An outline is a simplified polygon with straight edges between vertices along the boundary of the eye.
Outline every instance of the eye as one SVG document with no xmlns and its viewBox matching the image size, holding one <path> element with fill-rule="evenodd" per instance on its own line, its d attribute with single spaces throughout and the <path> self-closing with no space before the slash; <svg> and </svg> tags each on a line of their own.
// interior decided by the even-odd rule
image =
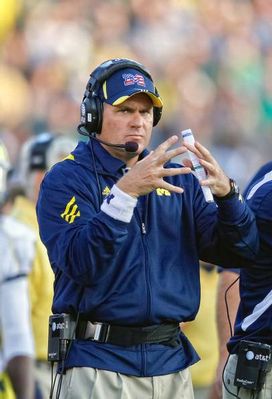
<svg viewBox="0 0 272 399">
<path fill-rule="evenodd" d="M 153 113 L 153 109 L 147 109 L 142 111 L 141 110 L 141 115 L 142 115 L 147 118 L 150 118 L 151 117 Z"/>
<path fill-rule="evenodd" d="M 129 112 L 129 109 L 125 107 L 120 107 L 122 108 L 119 108 L 117 112 L 124 113 Z"/>
</svg>

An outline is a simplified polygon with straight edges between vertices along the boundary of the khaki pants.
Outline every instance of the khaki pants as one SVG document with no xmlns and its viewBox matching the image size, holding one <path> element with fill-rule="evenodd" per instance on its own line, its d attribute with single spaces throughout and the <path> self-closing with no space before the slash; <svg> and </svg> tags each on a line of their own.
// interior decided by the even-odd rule
<svg viewBox="0 0 272 399">
<path fill-rule="evenodd" d="M 148 377 L 141 377 L 129 376 L 118 373 L 90 368 L 74 368 L 67 371 L 63 377 L 61 391 L 59 399 L 194 399 L 191 377 L 189 368 L 179 372 L 162 376 Z M 56 398 L 56 388 L 53 397 Z"/>
<path fill-rule="evenodd" d="M 253 391 L 248 389 L 240 388 L 238 393 L 238 387 L 234 386 L 234 380 L 237 362 L 237 355 L 230 355 L 224 374 L 224 381 L 226 386 L 228 390 L 236 395 L 241 399 L 272 399 L 272 371 L 267 373 L 264 386 L 262 390 L 258 392 Z M 229 393 L 223 385 L 223 399 L 232 399 L 235 397 Z"/>
</svg>

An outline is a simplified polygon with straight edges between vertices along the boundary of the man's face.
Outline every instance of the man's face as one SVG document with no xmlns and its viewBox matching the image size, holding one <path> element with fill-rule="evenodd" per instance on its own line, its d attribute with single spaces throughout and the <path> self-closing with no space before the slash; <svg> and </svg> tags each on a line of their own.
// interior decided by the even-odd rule
<svg viewBox="0 0 272 399">
<path fill-rule="evenodd" d="M 136 163 L 138 156 L 149 144 L 151 136 L 153 124 L 153 106 L 152 101 L 145 93 L 140 93 L 132 96 L 118 106 L 114 106 L 104 103 L 103 120 L 101 133 L 98 137 L 107 142 L 117 144 L 124 144 L 129 141 L 135 142 L 139 145 L 137 152 L 132 154 L 121 149 L 110 147 L 105 147 L 112 155 L 127 162 L 130 159 L 134 158 Z"/>
</svg>

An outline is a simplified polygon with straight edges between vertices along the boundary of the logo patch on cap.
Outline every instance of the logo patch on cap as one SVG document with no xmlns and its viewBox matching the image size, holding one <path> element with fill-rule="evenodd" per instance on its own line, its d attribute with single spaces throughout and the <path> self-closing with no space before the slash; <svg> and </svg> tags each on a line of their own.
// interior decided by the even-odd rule
<svg viewBox="0 0 272 399">
<path fill-rule="evenodd" d="M 129 74 L 122 74 L 122 78 L 124 79 L 124 85 L 127 86 L 135 85 L 135 84 L 139 86 L 144 87 L 146 86 L 145 81 L 143 75 L 137 74 L 133 75 L 135 74 L 127 73 Z"/>
</svg>

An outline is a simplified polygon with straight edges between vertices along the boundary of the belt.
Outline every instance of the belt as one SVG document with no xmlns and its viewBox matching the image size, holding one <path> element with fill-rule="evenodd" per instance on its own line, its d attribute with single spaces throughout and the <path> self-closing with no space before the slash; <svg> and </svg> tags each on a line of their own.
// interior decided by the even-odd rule
<svg viewBox="0 0 272 399">
<path fill-rule="evenodd" d="M 180 331 L 178 323 L 166 323 L 148 326 L 120 326 L 99 322 L 94 322 L 83 320 L 79 320 L 76 333 L 76 339 L 89 340 L 102 343 L 108 343 L 123 346 L 129 346 L 147 343 L 159 343 L 171 346 L 175 346 L 179 345 L 179 333 Z"/>
</svg>

